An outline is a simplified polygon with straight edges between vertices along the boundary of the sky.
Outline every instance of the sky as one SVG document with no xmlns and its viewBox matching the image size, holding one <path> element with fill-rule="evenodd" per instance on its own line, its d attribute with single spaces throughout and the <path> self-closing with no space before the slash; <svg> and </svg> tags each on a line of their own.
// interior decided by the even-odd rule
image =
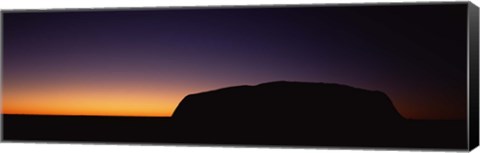
<svg viewBox="0 0 480 153">
<path fill-rule="evenodd" d="M 90 115 L 113 116 L 170 116 L 177 105 L 186 95 L 230 86 L 249 85 L 281 80 L 292 81 L 337 83 L 370 90 L 377 90 L 386 93 L 402 116 L 412 119 L 466 119 L 467 56 L 466 51 L 466 5 L 426 5 L 410 6 L 397 5 L 393 6 L 345 6 L 323 7 L 307 6 L 301 7 L 239 8 L 186 8 L 123 10 L 91 10 L 73 11 L 69 10 L 33 12 L 3 12 L 3 113 L 9 114 Z"/>
</svg>

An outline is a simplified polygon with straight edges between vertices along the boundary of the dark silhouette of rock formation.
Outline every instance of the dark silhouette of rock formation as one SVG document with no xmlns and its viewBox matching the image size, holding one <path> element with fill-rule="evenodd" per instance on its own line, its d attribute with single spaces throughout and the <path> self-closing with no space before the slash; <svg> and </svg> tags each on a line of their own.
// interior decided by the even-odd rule
<svg viewBox="0 0 480 153">
<path fill-rule="evenodd" d="M 383 93 L 378 91 L 370 91 L 337 84 L 313 83 L 308 83 L 279 81 L 252 86 L 240 86 L 221 89 L 213 91 L 189 95 L 184 98 L 177 108 L 173 116 L 175 119 L 184 120 L 191 120 L 195 118 L 203 118 L 211 121 L 229 119 L 223 122 L 242 123 L 238 121 L 245 119 L 252 121 L 257 120 L 263 122 L 267 121 L 272 122 L 284 122 L 285 119 L 293 118 L 302 123 L 309 123 L 316 120 L 329 121 L 362 121 L 385 122 L 397 122 L 403 119 L 387 96 Z"/>
</svg>

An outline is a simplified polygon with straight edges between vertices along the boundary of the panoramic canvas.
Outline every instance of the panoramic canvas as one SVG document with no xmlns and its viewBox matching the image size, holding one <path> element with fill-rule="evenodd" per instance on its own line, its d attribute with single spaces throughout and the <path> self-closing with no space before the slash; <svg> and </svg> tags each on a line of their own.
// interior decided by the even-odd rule
<svg viewBox="0 0 480 153">
<path fill-rule="evenodd" d="M 240 145 L 322 147 L 359 147 L 465 149 L 474 147 L 475 136 L 469 136 L 469 128 L 478 128 L 478 109 L 469 109 L 469 105 L 478 107 L 478 67 L 478 34 L 469 34 L 469 28 L 478 26 L 478 13 L 475 5 L 463 3 L 452 3 L 345 5 L 325 5 L 213 7 L 121 9 L 107 9 L 20 11 L 6 11 L 2 13 L 2 65 L 2 94 L 3 140 L 14 141 L 175 144 Z M 471 112 L 477 112 L 476 121 L 468 125 Z M 476 36 L 477 43 L 468 42 Z M 468 85 L 473 81 L 477 83 L 473 86 Z"/>
</svg>

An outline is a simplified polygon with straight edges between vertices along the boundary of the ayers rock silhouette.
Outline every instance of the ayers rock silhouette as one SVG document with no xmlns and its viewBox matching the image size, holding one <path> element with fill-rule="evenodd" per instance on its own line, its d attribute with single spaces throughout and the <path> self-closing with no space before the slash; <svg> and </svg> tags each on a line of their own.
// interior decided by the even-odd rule
<svg viewBox="0 0 480 153">
<path fill-rule="evenodd" d="M 255 86 L 240 86 L 221 89 L 213 91 L 189 95 L 184 98 L 179 105 L 173 116 L 175 119 L 184 120 L 190 120 L 203 117 L 203 121 L 213 121 L 220 120 L 224 122 L 236 120 L 232 123 L 238 123 L 237 119 L 247 119 L 256 121 L 267 122 L 284 122 L 285 119 L 293 119 L 304 122 L 311 122 L 316 120 L 328 121 L 356 121 L 360 120 L 364 121 L 387 122 L 398 121 L 403 119 L 397 111 L 390 100 L 384 93 L 377 91 L 370 91 L 337 84 L 313 83 L 279 81 L 277 82 L 266 83 Z"/>
</svg>

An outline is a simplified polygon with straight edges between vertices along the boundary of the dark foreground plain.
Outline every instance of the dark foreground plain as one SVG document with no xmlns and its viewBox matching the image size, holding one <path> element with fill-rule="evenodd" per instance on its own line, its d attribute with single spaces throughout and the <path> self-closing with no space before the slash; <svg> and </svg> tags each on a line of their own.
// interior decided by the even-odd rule
<svg viewBox="0 0 480 153">
<path fill-rule="evenodd" d="M 362 147 L 405 148 L 467 149 L 467 126 L 465 120 L 447 121 L 406 120 L 395 109 L 387 96 L 379 91 L 371 91 L 334 84 L 286 82 L 274 82 L 252 86 L 239 86 L 190 95 L 184 98 L 177 108 L 172 117 L 115 117 L 93 116 L 60 116 L 38 115 L 3 115 L 4 123 L 4 140 L 29 141 L 97 142 L 110 143 L 132 143 L 215 144 L 250 145 L 269 145 L 313 147 Z"/>
<path fill-rule="evenodd" d="M 139 117 L 111 117 L 89 116 L 54 116 L 32 115 L 4 115 L 4 140 L 29 141 L 99 142 L 108 143 L 184 143 L 207 144 L 224 144 L 302 146 L 329 146 L 362 147 L 409 148 L 466 149 L 466 132 L 464 122 L 458 121 L 407 121 L 403 124 L 388 128 L 382 128 L 362 129 L 358 123 L 344 123 L 339 126 L 334 125 L 321 129 L 310 129 L 306 127 L 300 127 L 296 129 L 286 129 L 280 128 L 267 130 L 259 129 L 255 131 L 243 129 L 230 129 L 201 131 L 192 127 L 186 127 L 180 128 L 173 125 L 171 118 Z M 284 124 L 290 124 L 288 119 Z"/>
</svg>

